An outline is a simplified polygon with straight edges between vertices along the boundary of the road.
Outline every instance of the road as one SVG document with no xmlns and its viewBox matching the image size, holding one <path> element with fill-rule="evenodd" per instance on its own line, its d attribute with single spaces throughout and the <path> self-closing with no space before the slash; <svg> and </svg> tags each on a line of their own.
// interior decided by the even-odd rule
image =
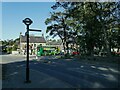
<svg viewBox="0 0 120 90">
<path fill-rule="evenodd" d="M 4 55 L 0 55 L 0 63 L 3 64 L 15 62 L 26 61 L 26 55 L 17 55 L 8 54 Z M 30 56 L 30 60 L 36 57 L 34 56 Z"/>
<path fill-rule="evenodd" d="M 44 73 L 50 76 L 60 80 L 70 85 L 70 87 L 77 88 L 116 88 L 120 86 L 119 84 L 120 75 L 120 71 L 118 70 L 118 66 L 111 66 L 107 65 L 91 64 L 80 62 L 76 61 L 78 60 L 70 59 L 55 59 L 57 58 L 50 56 L 46 56 L 48 57 L 41 57 L 40 60 L 35 60 L 35 56 L 34 59 L 30 61 L 30 69 L 35 71 Z M 5 61 L 4 62 L 10 61 L 15 62 L 20 60 L 25 60 L 25 57 L 21 56 L 4 56 L 1 58 Z M 25 63 L 21 63 L 23 64 L 21 65 L 25 67 Z"/>
<path fill-rule="evenodd" d="M 42 72 L 43 72 L 52 76 L 56 77 L 56 78 L 61 80 L 67 83 L 68 83 L 73 87 L 75 87 L 80 88 L 78 87 L 87 88 L 102 88 L 106 87 L 109 88 L 113 88 L 118 87 L 118 78 L 119 80 L 118 75 L 120 75 L 120 71 L 119 73 L 117 65 L 115 69 L 115 66 L 114 68 L 109 66 L 105 66 L 92 64 L 87 64 L 70 59 L 63 60 L 59 59 L 54 59 L 56 60 L 49 58 L 51 57 L 49 57 L 44 60 L 48 61 L 46 60 L 50 61 L 48 63 L 38 62 L 33 64 L 32 62 L 31 65 L 32 69 Z"/>
</svg>

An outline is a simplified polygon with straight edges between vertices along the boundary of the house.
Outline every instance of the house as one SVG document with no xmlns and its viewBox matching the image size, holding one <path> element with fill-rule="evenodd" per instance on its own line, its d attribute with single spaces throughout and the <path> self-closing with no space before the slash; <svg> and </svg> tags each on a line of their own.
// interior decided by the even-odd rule
<svg viewBox="0 0 120 90">
<path fill-rule="evenodd" d="M 63 45 L 61 40 L 59 39 L 57 40 L 47 40 L 46 42 L 46 46 L 51 47 L 58 47 L 61 51 L 63 49 Z"/>
<path fill-rule="evenodd" d="M 37 46 L 39 45 L 46 46 L 46 41 L 43 35 L 41 36 L 31 36 L 30 34 L 29 39 L 29 48 L 30 52 L 29 50 L 30 54 L 36 54 L 37 52 Z M 26 54 L 26 49 L 27 51 L 26 46 L 27 48 L 27 42 L 26 44 L 27 40 L 27 36 L 24 36 L 20 34 L 20 47 L 19 45 L 20 49 L 20 53 L 22 54 Z"/>
</svg>

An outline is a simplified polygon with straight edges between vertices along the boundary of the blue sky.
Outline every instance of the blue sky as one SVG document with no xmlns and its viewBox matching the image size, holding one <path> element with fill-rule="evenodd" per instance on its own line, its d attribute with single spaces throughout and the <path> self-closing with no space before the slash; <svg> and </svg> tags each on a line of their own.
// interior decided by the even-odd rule
<svg viewBox="0 0 120 90">
<path fill-rule="evenodd" d="M 15 39 L 19 37 L 19 33 L 22 32 L 23 36 L 24 35 L 26 31 L 26 27 L 25 26 L 22 22 L 22 20 L 26 18 L 27 17 L 31 18 L 33 20 L 33 24 L 29 26 L 31 27 L 29 28 L 40 29 L 42 30 L 42 33 L 38 32 L 31 32 L 30 34 L 41 35 L 43 32 L 45 36 L 46 27 L 47 27 L 44 22 L 46 18 L 48 18 L 50 16 L 50 12 L 55 11 L 53 10 L 52 10 L 51 6 L 54 5 L 55 2 L 2 2 L 2 40 L 13 39 Z"/>
<path fill-rule="evenodd" d="M 0 27 L 2 27 L 2 30 L 0 30 L 0 40 L 2 37 L 2 40 L 13 39 L 15 39 L 19 37 L 19 33 L 22 32 L 23 36 L 24 35 L 26 31 L 25 26 L 22 22 L 22 20 L 26 18 L 27 17 L 31 18 L 33 20 L 33 24 L 29 27 L 37 29 L 41 29 L 42 30 L 41 34 L 40 32 L 32 32 L 29 34 L 41 35 L 43 32 L 45 36 L 46 35 L 45 30 L 46 32 L 46 27 L 47 27 L 44 22 L 46 18 L 48 18 L 50 16 L 50 12 L 55 11 L 51 9 L 51 6 L 55 4 L 55 2 L 51 2 L 52 0 L 38 0 L 41 1 L 45 1 L 45 2 L 34 2 L 31 0 L 27 0 L 28 1 L 32 1 L 33 2 L 6 2 L 4 1 L 13 1 L 11 0 L 3 0 L 2 5 L 2 16 L 1 15 L 0 18 L 2 17 L 2 20 L 0 23 Z M 15 0 L 17 1 L 26 1 L 26 0 Z M 58 11 L 62 9 L 58 8 L 57 11 Z M 0 9 L 1 7 L 1 1 L 0 3 Z M 1 34 L 2 32 L 2 36 L 1 38 Z M 46 2 L 47 1 L 49 1 L 50 1 L 50 2 Z M 0 12 L 1 14 L 1 9 Z M 14 1 L 16 1 L 14 0 L 12 0 Z M 37 1 L 35 0 L 34 1 Z"/>
</svg>

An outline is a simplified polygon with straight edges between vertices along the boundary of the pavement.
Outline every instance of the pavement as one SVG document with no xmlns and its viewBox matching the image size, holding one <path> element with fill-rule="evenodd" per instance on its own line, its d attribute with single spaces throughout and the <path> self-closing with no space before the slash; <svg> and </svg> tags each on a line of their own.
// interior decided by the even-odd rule
<svg viewBox="0 0 120 90">
<path fill-rule="evenodd" d="M 26 57 L 27 59 L 26 55 L 14 55 L 10 54 L 6 54 L 4 55 L 0 55 L 0 64 L 5 64 L 15 62 L 22 61 L 26 61 Z M 29 58 L 29 60 L 35 59 L 36 57 L 36 55 L 30 55 Z"/>
<path fill-rule="evenodd" d="M 3 58 L 6 62 L 8 61 L 9 63 L 4 63 L 2 64 L 3 68 L 5 71 L 3 74 L 3 82 L 2 84 L 3 88 L 118 88 L 120 85 L 119 78 L 120 80 L 120 72 L 117 65 L 116 67 L 115 64 L 113 68 L 113 66 L 96 64 L 91 64 L 83 62 L 77 62 L 77 60 L 69 59 L 58 59 L 54 56 L 49 56 L 43 57 L 45 56 L 40 57 L 37 61 L 35 57 L 30 57 L 32 58 L 30 61 L 30 77 L 31 83 L 28 83 L 28 84 L 24 82 L 26 78 L 25 77 L 26 61 L 24 60 L 17 60 L 24 57 L 16 56 L 3 56 Z M 9 62 L 9 59 L 15 59 L 11 62 Z"/>
</svg>

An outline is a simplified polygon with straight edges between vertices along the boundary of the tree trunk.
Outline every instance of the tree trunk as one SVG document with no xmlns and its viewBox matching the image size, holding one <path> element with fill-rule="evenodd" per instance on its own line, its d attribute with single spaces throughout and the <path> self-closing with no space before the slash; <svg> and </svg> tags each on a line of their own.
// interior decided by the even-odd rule
<svg viewBox="0 0 120 90">
<path fill-rule="evenodd" d="M 69 54 L 69 50 L 68 43 L 66 43 L 67 52 L 67 56 Z"/>
<path fill-rule="evenodd" d="M 109 41 L 107 30 L 105 30 L 105 26 L 103 25 L 104 36 L 105 46 L 105 50 L 107 53 L 106 52 L 107 56 L 111 56 L 111 52 L 110 43 L 110 39 Z"/>
<path fill-rule="evenodd" d="M 118 46 L 117 52 L 119 52 L 120 50 L 119 51 L 120 48 Z"/>
</svg>

